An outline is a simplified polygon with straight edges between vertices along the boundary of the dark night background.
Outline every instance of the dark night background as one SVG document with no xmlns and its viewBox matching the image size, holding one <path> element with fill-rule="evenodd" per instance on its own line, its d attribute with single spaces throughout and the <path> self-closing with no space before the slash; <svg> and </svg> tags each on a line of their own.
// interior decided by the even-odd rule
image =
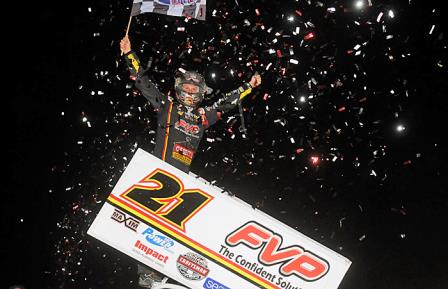
<svg viewBox="0 0 448 289">
<path fill-rule="evenodd" d="M 353 263 L 339 289 L 377 288 L 448 289 L 446 230 L 448 226 L 447 147 L 443 140 L 447 131 L 447 31 L 441 26 L 448 15 L 442 8 L 442 1 L 372 1 L 361 9 L 354 8 L 356 1 L 209 1 L 206 22 L 152 14 L 139 15 L 133 23 L 129 35 L 144 64 L 151 58 L 152 75 L 166 94 L 172 88 L 174 71 L 181 67 L 195 69 L 203 73 L 216 92 L 235 88 L 257 71 L 263 72 L 263 85 L 244 102 L 247 139 L 238 130 L 240 122 L 235 109 L 209 131 L 203 141 L 192 171 L 350 259 Z M 118 41 L 124 34 L 131 1 L 101 1 L 42 2 L 25 5 L 9 30 L 7 59 L 14 91 L 4 108 L 10 117 L 4 121 L 9 137 L 4 166 L 8 172 L 3 191 L 1 247 L 2 266 L 1 289 L 17 284 L 29 288 L 135 288 L 135 264 L 129 258 L 86 235 L 86 231 L 138 146 L 151 152 L 155 125 L 154 115 L 142 96 L 134 93 L 124 64 L 120 59 Z"/>
</svg>

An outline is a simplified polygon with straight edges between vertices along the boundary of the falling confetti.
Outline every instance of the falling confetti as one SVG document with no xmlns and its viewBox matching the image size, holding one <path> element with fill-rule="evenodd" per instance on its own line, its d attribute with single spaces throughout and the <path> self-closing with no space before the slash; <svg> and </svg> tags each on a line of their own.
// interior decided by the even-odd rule
<svg viewBox="0 0 448 289">
<path fill-rule="evenodd" d="M 236 110 L 224 115 L 222 121 L 207 131 L 192 168 L 193 172 L 280 220 L 353 260 L 353 273 L 341 289 L 361 288 L 366 283 L 376 288 L 401 287 L 428 288 L 424 282 L 414 278 L 425 274 L 426 269 L 406 274 L 395 284 L 392 277 L 377 278 L 402 266 L 415 270 L 416 262 L 400 262 L 390 257 L 404 255 L 417 238 L 442 234 L 436 224 L 442 220 L 442 201 L 437 201 L 446 186 L 441 180 L 446 152 L 442 140 L 445 113 L 440 113 L 440 101 L 446 93 L 440 91 L 446 84 L 446 32 L 441 24 L 442 10 L 430 3 L 420 4 L 409 1 L 398 4 L 357 0 L 345 2 L 297 1 L 218 1 L 211 3 L 206 22 L 187 18 L 141 15 L 133 19 L 130 34 L 134 50 L 138 52 L 150 75 L 166 95 L 173 97 L 173 74 L 191 69 L 201 72 L 215 92 L 206 100 L 210 105 L 224 93 L 236 88 L 257 71 L 263 78 L 262 87 L 242 102 L 248 132 L 240 132 L 241 120 Z M 13 154 L 16 159 L 16 197 L 11 197 L 15 203 L 4 210 L 17 228 L 11 228 L 19 241 L 43 239 L 35 248 L 47 248 L 48 256 L 32 255 L 48 262 L 35 270 L 50 282 L 37 288 L 136 288 L 135 262 L 88 236 L 86 231 L 138 147 L 152 152 L 155 141 L 156 113 L 135 88 L 119 55 L 118 44 L 129 14 L 130 2 L 82 3 L 77 16 L 60 22 L 44 12 L 41 16 L 49 26 L 34 33 L 43 38 L 63 39 L 60 45 L 51 45 L 26 30 L 22 37 L 28 40 L 25 52 L 27 84 L 17 89 L 22 94 L 17 99 L 18 145 Z M 435 264 L 431 282 L 441 282 L 445 270 Z M 33 284 L 24 278 L 12 278 L 8 285 Z M 51 29 L 61 24 L 73 25 L 62 34 Z M 426 241 L 434 248 L 444 240 L 440 236 Z M 58 50 L 70 50 L 70 56 L 56 57 Z M 419 234 L 416 228 L 423 228 L 427 234 Z M 43 69 L 51 70 L 48 75 L 40 74 Z M 51 209 L 51 218 L 42 216 Z M 359 271 L 376 272 L 366 276 Z"/>
</svg>

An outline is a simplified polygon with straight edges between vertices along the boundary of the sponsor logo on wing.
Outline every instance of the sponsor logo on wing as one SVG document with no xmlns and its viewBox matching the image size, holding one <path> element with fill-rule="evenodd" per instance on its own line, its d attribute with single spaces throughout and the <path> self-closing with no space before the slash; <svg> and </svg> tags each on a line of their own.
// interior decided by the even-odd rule
<svg viewBox="0 0 448 289">
<path fill-rule="evenodd" d="M 230 288 L 224 285 L 209 277 L 204 281 L 203 288 L 208 289 L 230 289 Z"/>
<path fill-rule="evenodd" d="M 226 239 L 227 245 L 234 247 L 244 245 L 255 251 L 259 251 L 258 256 L 258 261 L 265 266 L 272 266 L 280 264 L 279 269 L 280 275 L 287 277 L 293 275 L 307 281 L 315 281 L 321 278 L 327 274 L 331 264 L 326 260 L 314 253 L 305 249 L 298 244 L 283 246 L 283 237 L 279 234 L 260 224 L 254 221 L 249 221 L 228 235 Z"/>
<path fill-rule="evenodd" d="M 169 259 L 169 256 L 162 254 L 159 252 L 151 248 L 140 242 L 138 239 L 134 245 L 135 250 L 146 258 L 152 261 L 156 261 L 157 263 L 161 263 L 166 264 L 168 259 Z"/>
<path fill-rule="evenodd" d="M 176 266 L 180 274 L 187 279 L 196 281 L 201 280 L 207 276 L 209 272 L 207 260 L 202 256 L 192 252 L 190 252 L 183 255 L 179 255 Z"/>
<path fill-rule="evenodd" d="M 140 222 L 133 218 L 128 216 L 123 212 L 117 209 L 115 209 L 111 217 L 111 219 L 112 219 L 119 223 L 124 223 L 125 226 L 130 229 L 136 232 L 139 225 Z"/>
<path fill-rule="evenodd" d="M 165 236 L 156 234 L 154 230 L 149 227 L 144 231 L 142 233 L 145 237 L 146 241 L 147 241 L 152 244 L 163 248 L 166 249 L 170 248 L 174 245 L 174 241 L 171 239 Z"/>
</svg>

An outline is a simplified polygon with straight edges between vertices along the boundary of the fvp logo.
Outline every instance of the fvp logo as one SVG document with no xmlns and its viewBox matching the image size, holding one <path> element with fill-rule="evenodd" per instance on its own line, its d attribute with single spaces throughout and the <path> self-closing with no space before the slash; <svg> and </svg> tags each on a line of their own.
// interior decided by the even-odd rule
<svg viewBox="0 0 448 289">
<path fill-rule="evenodd" d="M 139 221 L 127 216 L 126 214 L 116 209 L 115 209 L 111 217 L 111 218 L 119 223 L 124 223 L 125 226 L 130 229 L 136 232 L 139 225 Z"/>
<path fill-rule="evenodd" d="M 142 233 L 145 237 L 146 241 L 154 245 L 167 249 L 173 246 L 175 242 L 171 239 L 162 235 L 157 235 L 152 228 L 149 227 Z"/>
<path fill-rule="evenodd" d="M 328 262 L 315 254 L 297 245 L 282 247 L 282 236 L 253 221 L 250 221 L 231 233 L 226 238 L 226 243 L 230 246 L 234 247 L 242 244 L 253 250 L 260 250 L 258 257 L 259 262 L 266 266 L 272 266 L 280 263 L 279 273 L 284 276 L 295 275 L 307 281 L 314 281 L 324 276 L 328 271 L 330 266 Z"/>
<path fill-rule="evenodd" d="M 187 134 L 195 136 L 199 134 L 200 132 L 200 128 L 198 125 L 192 124 L 189 123 L 182 119 L 181 119 L 175 123 L 175 128 L 184 132 Z"/>
<path fill-rule="evenodd" d="M 208 289 L 230 289 L 230 288 L 216 281 L 209 277 L 204 281 L 203 288 Z"/>
</svg>

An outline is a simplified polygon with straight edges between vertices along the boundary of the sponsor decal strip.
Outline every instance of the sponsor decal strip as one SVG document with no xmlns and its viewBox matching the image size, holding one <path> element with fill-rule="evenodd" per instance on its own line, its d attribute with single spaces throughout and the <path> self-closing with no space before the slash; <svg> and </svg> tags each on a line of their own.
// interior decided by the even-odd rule
<svg viewBox="0 0 448 289">
<path fill-rule="evenodd" d="M 151 214 L 140 209 L 120 198 L 111 194 L 108 198 L 107 201 L 113 205 L 117 206 L 132 214 L 140 219 L 149 223 L 157 228 L 162 232 L 175 239 L 186 246 L 203 254 L 213 260 L 218 264 L 238 275 L 250 282 L 258 286 L 260 285 L 264 288 L 271 289 L 280 289 L 280 288 L 245 268 L 234 262 L 225 258 L 218 253 L 200 244 L 186 236 L 180 233 L 161 220 Z"/>
<path fill-rule="evenodd" d="M 192 161 L 192 159 L 188 157 L 177 152 L 173 152 L 172 157 L 177 160 L 187 165 L 190 165 Z"/>
</svg>

